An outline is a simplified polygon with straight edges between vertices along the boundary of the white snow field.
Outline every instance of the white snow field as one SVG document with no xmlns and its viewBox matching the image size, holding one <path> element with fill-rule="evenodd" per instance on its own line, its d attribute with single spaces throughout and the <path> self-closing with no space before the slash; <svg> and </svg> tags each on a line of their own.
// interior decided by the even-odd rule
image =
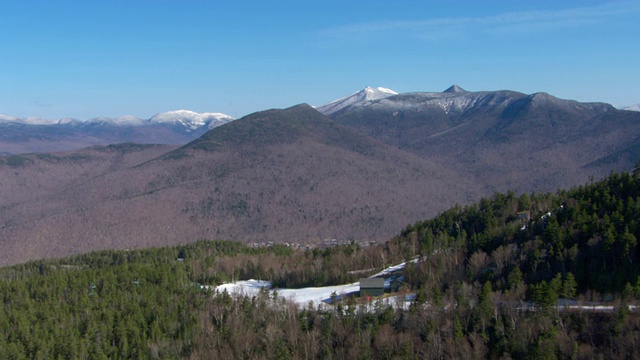
<svg viewBox="0 0 640 360">
<path fill-rule="evenodd" d="M 237 294 L 253 296 L 258 294 L 264 288 L 269 289 L 270 293 L 276 290 L 278 297 L 283 297 L 301 306 L 307 306 L 311 300 L 316 305 L 324 303 L 331 303 L 332 293 L 339 297 L 359 291 L 360 286 L 359 281 L 349 284 L 321 287 L 313 287 L 298 289 L 272 288 L 271 281 L 256 280 L 253 279 L 249 280 L 237 281 L 233 283 L 223 284 L 212 289 L 220 293 L 226 291 L 230 294 Z M 406 266 L 406 262 L 389 267 L 371 277 L 371 278 L 389 275 L 401 270 Z M 397 300 L 393 299 L 386 299 L 391 304 L 396 305 Z M 385 281 L 385 287 L 389 286 L 388 281 Z M 418 261 L 416 259 L 411 262 Z"/>
</svg>

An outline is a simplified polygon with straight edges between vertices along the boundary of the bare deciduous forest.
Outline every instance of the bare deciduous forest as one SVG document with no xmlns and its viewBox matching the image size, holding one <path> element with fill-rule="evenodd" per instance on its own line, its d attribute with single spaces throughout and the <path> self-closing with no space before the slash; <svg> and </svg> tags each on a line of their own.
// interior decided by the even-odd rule
<svg viewBox="0 0 640 360">
<path fill-rule="evenodd" d="M 637 161 L 635 139 L 638 135 L 637 114 L 601 104 L 583 104 L 535 94 L 531 96 L 508 91 L 440 95 L 420 94 L 399 95 L 375 102 L 365 108 L 347 108 L 333 115 L 334 121 L 306 105 L 255 113 L 219 127 L 183 147 L 122 144 L 64 153 L 14 155 L 0 159 L 0 241 L 3 248 L 0 263 L 5 265 L 43 258 L 58 257 L 92 250 L 138 248 L 190 242 L 205 238 L 228 239 L 249 242 L 283 242 L 310 243 L 336 238 L 342 241 L 386 241 L 408 224 L 432 216 L 456 204 L 466 205 L 496 191 L 550 191 L 605 177 L 611 169 L 627 170 Z M 462 95 L 477 98 L 478 107 L 444 113 L 431 103 Z"/>
</svg>

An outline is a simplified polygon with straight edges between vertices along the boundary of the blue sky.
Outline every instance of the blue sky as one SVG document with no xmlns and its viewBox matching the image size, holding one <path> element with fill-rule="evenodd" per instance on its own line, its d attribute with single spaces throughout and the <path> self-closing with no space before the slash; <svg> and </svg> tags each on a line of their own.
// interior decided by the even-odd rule
<svg viewBox="0 0 640 360">
<path fill-rule="evenodd" d="M 222 112 L 237 117 L 262 109 L 286 107 L 304 102 L 317 106 L 368 86 L 384 86 L 400 92 L 421 91 L 441 91 L 455 83 L 470 91 L 509 89 L 529 93 L 544 91 L 559 97 L 584 101 L 603 101 L 618 106 L 640 103 L 640 1 L 459 1 L 283 1 L 113 0 L 55 1 L 5 0 L 0 3 L 0 114 L 51 118 L 74 117 L 83 120 L 99 116 L 133 115 L 146 118 L 163 111 L 185 109 L 201 112 Z"/>
</svg>

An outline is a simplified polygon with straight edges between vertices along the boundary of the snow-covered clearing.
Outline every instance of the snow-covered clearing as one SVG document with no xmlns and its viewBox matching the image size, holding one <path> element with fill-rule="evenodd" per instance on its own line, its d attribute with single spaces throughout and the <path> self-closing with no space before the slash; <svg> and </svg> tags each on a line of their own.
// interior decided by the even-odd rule
<svg viewBox="0 0 640 360">
<path fill-rule="evenodd" d="M 322 287 L 314 287 L 298 289 L 291 289 L 271 288 L 271 281 L 252 280 L 238 281 L 234 283 L 220 285 L 214 289 L 221 293 L 226 291 L 231 294 L 240 294 L 252 296 L 256 295 L 264 288 L 269 289 L 269 292 L 276 291 L 279 297 L 283 297 L 291 301 L 305 307 L 311 300 L 316 304 L 323 302 L 329 302 L 333 293 L 339 296 L 345 295 L 359 291 L 359 282 L 350 284 Z"/>
<path fill-rule="evenodd" d="M 343 296 L 359 292 L 360 288 L 359 282 L 341 285 L 321 287 L 313 287 L 297 289 L 272 288 L 271 281 L 255 280 L 251 279 L 220 285 L 212 289 L 216 292 L 252 296 L 256 296 L 264 289 L 268 289 L 269 293 L 276 292 L 279 297 L 285 298 L 301 307 L 305 307 L 311 302 L 316 306 L 323 307 L 327 304 L 331 304 L 333 294 L 339 299 Z M 609 303 L 594 303 L 580 304 L 574 300 L 560 299 L 555 308 L 559 312 L 570 311 L 597 312 L 610 313 L 616 311 L 616 306 Z M 356 305 L 356 308 L 362 308 L 366 310 L 374 309 L 377 305 L 390 306 L 397 308 L 408 309 L 416 295 L 412 293 L 407 293 L 381 297 L 372 302 Z M 385 288 L 390 288 L 390 278 L 407 266 L 405 262 L 384 269 L 369 278 L 385 277 Z M 536 311 L 538 307 L 530 303 L 520 304 L 513 302 L 496 301 L 493 306 L 514 306 L 520 311 Z M 627 310 L 635 312 L 640 310 L 640 306 L 629 305 Z M 420 260 L 416 257 L 410 263 L 415 263 Z M 449 305 L 444 305 L 446 309 Z M 430 306 L 427 302 L 426 306 Z"/>
<path fill-rule="evenodd" d="M 359 292 L 360 288 L 359 281 L 349 284 L 321 287 L 312 287 L 299 289 L 271 288 L 271 282 L 251 279 L 217 286 L 213 290 L 221 293 L 226 291 L 230 294 L 241 294 L 253 296 L 258 294 L 264 288 L 269 289 L 270 292 L 276 291 L 279 297 L 283 297 L 301 306 L 306 306 L 311 300 L 317 305 L 323 303 L 330 303 L 332 294 L 337 295 L 339 299 L 341 296 Z M 392 274 L 401 270 L 406 266 L 406 262 L 397 265 L 391 266 L 372 276 L 370 278 L 387 276 Z M 388 281 L 385 281 L 385 287 L 389 286 Z M 417 262 L 416 258 L 411 262 Z"/>
</svg>

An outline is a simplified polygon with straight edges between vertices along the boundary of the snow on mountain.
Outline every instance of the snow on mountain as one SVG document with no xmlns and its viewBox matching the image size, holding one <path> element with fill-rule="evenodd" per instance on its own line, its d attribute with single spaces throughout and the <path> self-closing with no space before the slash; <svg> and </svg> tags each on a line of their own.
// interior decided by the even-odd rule
<svg viewBox="0 0 640 360">
<path fill-rule="evenodd" d="M 211 129 L 231 121 L 235 119 L 230 116 L 222 113 L 198 113 L 187 110 L 177 110 L 173 111 L 165 112 L 154 115 L 149 121 L 150 123 L 165 124 L 180 124 L 190 130 L 195 130 L 203 126 L 208 124 L 208 128 Z"/>
<path fill-rule="evenodd" d="M 145 125 L 146 121 L 137 117 L 130 115 L 121 116 L 116 118 L 100 117 L 94 118 L 87 121 L 87 124 L 91 124 L 95 125 L 100 124 L 106 124 L 118 126 L 136 126 Z"/>
<path fill-rule="evenodd" d="M 13 122 L 18 122 L 18 118 L 16 117 L 0 114 L 0 122 L 6 122 L 4 123 Z"/>
<path fill-rule="evenodd" d="M 324 105 L 314 107 L 320 112 L 326 115 L 332 114 L 350 105 L 362 103 L 369 101 L 377 100 L 386 98 L 390 96 L 397 95 L 398 93 L 387 88 L 381 87 L 374 88 L 366 87 L 366 88 L 350 95 L 330 102 Z"/>
<path fill-rule="evenodd" d="M 46 119 L 34 117 L 23 118 L 5 115 L 0 114 L 0 123 L 15 123 L 29 125 L 53 125 L 76 124 L 85 124 L 91 126 L 101 125 L 122 126 L 138 126 L 161 125 L 183 125 L 189 132 L 207 125 L 207 129 L 212 129 L 235 119 L 225 114 L 219 113 L 198 113 L 186 110 L 176 110 L 157 114 L 149 119 L 142 119 L 132 115 L 126 115 L 114 118 L 106 117 L 99 117 L 93 118 L 85 122 L 72 118 L 64 118 L 57 120 Z"/>
<path fill-rule="evenodd" d="M 491 96 L 491 92 L 469 92 L 457 85 L 453 85 L 441 92 L 426 92 L 404 93 L 397 97 L 386 97 L 381 99 L 373 104 L 359 103 L 353 103 L 357 106 L 373 106 L 380 109 L 386 108 L 395 110 L 400 106 L 404 109 L 412 108 L 417 109 L 440 108 L 447 114 L 460 114 L 481 103 L 489 106 L 491 101 L 496 102 L 502 101 Z"/>
<path fill-rule="evenodd" d="M 610 105 L 599 103 L 580 103 L 576 101 L 560 99 L 544 92 L 540 92 L 529 95 L 508 91 L 486 91 L 470 92 L 457 85 L 453 85 L 442 92 L 425 92 L 405 93 L 391 97 L 385 97 L 374 102 L 360 102 L 354 101 L 350 105 L 354 107 L 364 107 L 397 113 L 397 109 L 417 111 L 424 111 L 435 108 L 441 108 L 449 117 L 457 117 L 474 108 L 489 108 L 497 106 L 505 107 L 517 99 L 525 101 L 533 106 L 544 107 L 552 106 L 569 107 L 576 111 L 580 109 L 586 111 L 603 111 L 609 109 Z"/>
<path fill-rule="evenodd" d="M 0 123 L 15 123 L 27 125 L 56 125 L 71 124 L 80 123 L 80 121 L 76 119 L 72 118 L 64 118 L 56 120 L 51 119 L 47 119 L 35 117 L 28 117 L 24 118 L 5 115 L 0 114 Z"/>
<path fill-rule="evenodd" d="M 66 118 L 62 118 L 57 121 L 57 124 L 79 124 L 83 123 L 79 120 L 74 118 L 64 117 Z"/>
<path fill-rule="evenodd" d="M 640 111 L 640 104 L 636 104 L 634 105 L 628 106 L 623 108 L 622 110 L 633 111 Z"/>
<path fill-rule="evenodd" d="M 475 106 L 478 101 L 482 99 L 482 97 L 475 94 L 468 93 L 464 90 L 461 91 L 457 90 L 448 91 L 453 88 L 449 88 L 444 92 L 440 94 L 433 94 L 434 98 L 430 101 L 426 102 L 427 104 L 431 103 L 435 106 L 441 107 L 447 115 L 453 112 L 461 113 Z"/>
</svg>

